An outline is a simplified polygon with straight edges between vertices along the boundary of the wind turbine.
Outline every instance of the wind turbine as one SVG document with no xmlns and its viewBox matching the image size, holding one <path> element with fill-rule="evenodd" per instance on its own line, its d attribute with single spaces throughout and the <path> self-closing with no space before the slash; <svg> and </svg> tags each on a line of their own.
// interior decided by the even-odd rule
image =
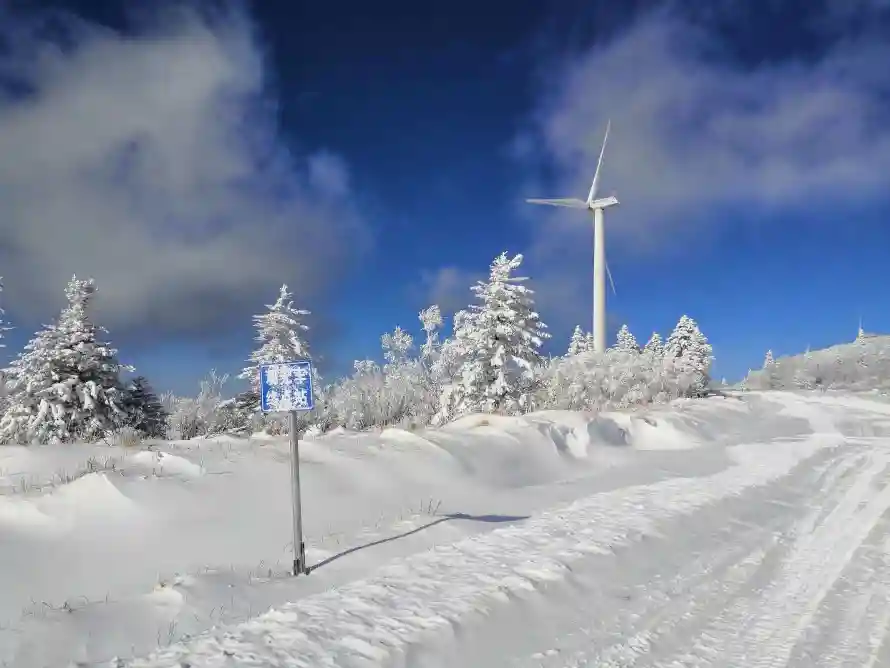
<svg viewBox="0 0 890 668">
<path fill-rule="evenodd" d="M 603 353 L 606 348 L 606 290 L 605 283 L 607 271 L 611 283 L 611 273 L 608 269 L 605 257 L 604 210 L 619 203 L 615 195 L 597 199 L 597 192 L 604 153 L 610 129 L 610 121 L 608 121 L 606 130 L 593 181 L 586 201 L 572 198 L 562 199 L 527 199 L 528 203 L 587 210 L 592 213 L 594 233 L 593 264 L 593 326 L 594 352 Z M 612 287 L 614 294 L 614 281 Z"/>
</svg>

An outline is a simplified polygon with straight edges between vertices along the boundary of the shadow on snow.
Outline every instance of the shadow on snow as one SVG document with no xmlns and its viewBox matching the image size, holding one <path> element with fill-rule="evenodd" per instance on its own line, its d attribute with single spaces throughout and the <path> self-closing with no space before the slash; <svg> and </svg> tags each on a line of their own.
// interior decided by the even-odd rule
<svg viewBox="0 0 890 668">
<path fill-rule="evenodd" d="M 470 515 L 462 513 L 452 513 L 406 532 L 353 547 L 331 556 L 309 567 L 306 573 L 310 573 L 340 558 L 361 550 L 407 537 L 442 523 L 456 520 L 489 523 L 508 523 L 521 521 L 526 519 L 530 516 L 492 515 Z"/>
</svg>

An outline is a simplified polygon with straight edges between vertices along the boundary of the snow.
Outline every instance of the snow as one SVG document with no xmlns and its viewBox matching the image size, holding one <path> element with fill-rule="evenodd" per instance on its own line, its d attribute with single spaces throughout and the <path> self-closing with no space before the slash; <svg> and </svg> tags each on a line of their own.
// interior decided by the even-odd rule
<svg viewBox="0 0 890 668">
<path fill-rule="evenodd" d="M 79 445 L 0 448 L 0 663 L 16 666 L 110 665 L 115 656 L 134 666 L 577 666 L 796 666 L 886 665 L 890 651 L 883 641 L 890 602 L 890 562 L 882 554 L 890 529 L 881 522 L 890 505 L 890 404 L 859 396 L 746 392 L 729 398 L 677 401 L 672 406 L 633 413 L 538 412 L 519 417 L 468 416 L 444 429 L 338 433 L 301 440 L 304 526 L 311 575 L 295 578 L 287 573 L 291 560 L 287 438 L 194 440 L 162 443 L 154 451 Z"/>
</svg>

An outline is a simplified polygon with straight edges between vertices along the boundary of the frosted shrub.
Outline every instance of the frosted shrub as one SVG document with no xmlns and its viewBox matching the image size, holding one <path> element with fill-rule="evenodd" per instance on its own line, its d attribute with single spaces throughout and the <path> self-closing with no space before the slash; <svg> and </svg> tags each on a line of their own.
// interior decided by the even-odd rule
<svg viewBox="0 0 890 668">
<path fill-rule="evenodd" d="M 213 369 L 209 376 L 201 382 L 201 388 L 197 398 L 177 397 L 166 393 L 161 400 L 165 410 L 169 415 L 169 425 L 172 438 L 186 440 L 202 436 L 245 430 L 249 422 L 249 413 L 238 409 L 232 400 L 222 401 L 222 392 L 229 378 L 228 374 L 218 375 Z"/>
<path fill-rule="evenodd" d="M 352 430 L 361 430 L 376 427 L 380 428 L 397 425 L 428 424 L 435 409 L 435 395 L 422 364 L 419 360 L 409 360 L 382 367 L 368 360 L 355 362 L 355 371 L 352 376 L 331 387 L 327 410 L 328 426 L 340 426 Z"/>
<path fill-rule="evenodd" d="M 109 433 L 107 441 L 111 444 L 116 446 L 132 448 L 141 446 L 143 442 L 143 433 L 131 426 L 124 426 L 113 432 Z"/>
<path fill-rule="evenodd" d="M 698 377 L 677 375 L 685 369 L 657 354 L 612 348 L 602 353 L 589 352 L 553 359 L 542 371 L 542 382 L 535 399 L 537 409 L 550 409 L 595 411 L 626 408 L 654 403 L 661 403 L 693 393 L 697 387 Z"/>
</svg>

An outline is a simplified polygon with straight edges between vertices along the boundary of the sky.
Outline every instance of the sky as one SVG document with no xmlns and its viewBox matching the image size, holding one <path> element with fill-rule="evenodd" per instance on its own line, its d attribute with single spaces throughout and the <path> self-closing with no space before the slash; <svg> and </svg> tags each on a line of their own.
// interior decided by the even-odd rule
<svg viewBox="0 0 890 668">
<path fill-rule="evenodd" d="M 695 318 L 715 348 L 715 375 L 737 380 L 771 348 L 777 356 L 853 339 L 861 316 L 865 330 L 890 333 L 886 270 L 890 258 L 890 0 L 545 0 L 510 2 L 509 11 L 464 0 L 432 4 L 400 1 L 307 3 L 289 0 L 127 3 L 123 0 L 7 0 L 0 4 L 0 264 L 10 357 L 62 306 L 64 283 L 73 274 L 96 277 L 96 316 L 127 361 L 161 389 L 192 394 L 211 368 L 235 375 L 254 345 L 251 317 L 273 302 L 282 282 L 292 287 L 298 305 L 312 311 L 310 344 L 329 377 L 349 371 L 352 360 L 379 356 L 379 337 L 398 325 L 420 336 L 417 312 L 435 302 L 449 315 L 470 302 L 470 287 L 500 252 L 523 253 L 540 312 L 553 334 L 547 352 L 562 354 L 574 326 L 591 320 L 592 230 L 585 215 L 524 204 L 525 197 L 586 197 L 607 120 L 613 124 L 602 173 L 603 194 L 615 193 L 622 204 L 607 211 L 607 254 L 617 290 L 608 296 L 609 328 L 625 323 L 643 341 L 655 330 L 667 335 L 683 313 Z"/>
</svg>

